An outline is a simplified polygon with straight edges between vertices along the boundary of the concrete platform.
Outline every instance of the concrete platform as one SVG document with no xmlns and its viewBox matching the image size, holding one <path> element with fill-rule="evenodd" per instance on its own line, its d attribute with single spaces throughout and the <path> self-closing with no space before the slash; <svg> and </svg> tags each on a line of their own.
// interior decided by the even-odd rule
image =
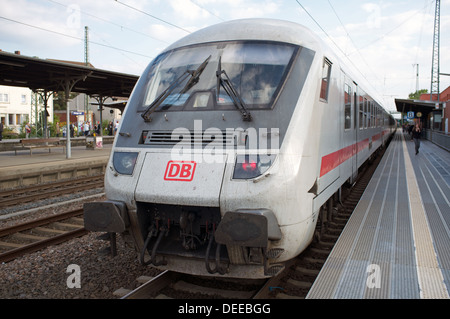
<svg viewBox="0 0 450 319">
<path fill-rule="evenodd" d="M 86 146 L 72 146 L 71 151 L 71 157 L 67 160 L 65 151 L 61 148 L 53 148 L 50 153 L 47 149 L 38 149 L 34 150 L 32 155 L 26 150 L 18 151 L 16 156 L 14 151 L 6 151 L 0 152 L 0 190 L 17 187 L 48 182 L 63 179 L 84 176 L 95 175 L 103 173 L 111 152 L 112 144 L 104 144 L 103 148 L 95 149 L 87 149 Z"/>
<path fill-rule="evenodd" d="M 307 299 L 449 299 L 450 283 L 450 153 L 427 141 L 422 139 L 419 154 L 415 155 L 414 144 L 407 135 L 397 132 L 366 190 L 308 294 Z"/>
</svg>

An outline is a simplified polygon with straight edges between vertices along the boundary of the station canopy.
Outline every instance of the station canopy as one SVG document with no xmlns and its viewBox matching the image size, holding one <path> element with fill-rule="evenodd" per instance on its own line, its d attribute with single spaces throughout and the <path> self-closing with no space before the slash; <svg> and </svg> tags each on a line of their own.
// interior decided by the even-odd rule
<svg viewBox="0 0 450 319">
<path fill-rule="evenodd" d="M 434 111 L 442 110 L 442 102 L 422 100 L 402 99 L 395 99 L 395 102 L 397 111 L 403 113 L 414 112 L 414 114 L 422 113 L 422 117 L 427 118 L 428 114 Z"/>
<path fill-rule="evenodd" d="M 139 77 L 135 75 L 126 74 L 99 69 L 78 63 L 29 57 L 18 54 L 9 53 L 1 51 L 0 54 L 0 85 L 10 86 L 27 87 L 33 90 L 59 91 L 63 91 L 69 86 L 71 92 L 82 93 L 89 95 L 95 95 L 115 97 L 123 97 L 128 98 Z"/>
</svg>

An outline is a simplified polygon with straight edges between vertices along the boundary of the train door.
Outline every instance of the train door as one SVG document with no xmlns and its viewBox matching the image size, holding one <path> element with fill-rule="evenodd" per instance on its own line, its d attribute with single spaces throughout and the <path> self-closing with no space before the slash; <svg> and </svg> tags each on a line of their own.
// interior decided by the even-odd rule
<svg viewBox="0 0 450 319">
<path fill-rule="evenodd" d="M 355 142 L 357 137 L 356 122 L 355 120 L 356 116 L 355 112 L 356 104 L 355 105 L 357 85 L 344 73 L 344 111 L 343 109 L 344 117 L 344 146 L 342 154 L 342 166 L 346 180 L 348 177 L 351 184 L 356 176 L 355 171 L 357 171 L 356 162 L 356 144 Z"/>
<path fill-rule="evenodd" d="M 352 89 L 352 107 L 353 111 L 352 132 L 352 174 L 350 180 L 351 183 L 353 184 L 358 174 L 357 158 L 358 154 L 357 155 L 358 129 L 358 87 L 357 83 L 353 82 L 351 83 Z"/>
</svg>

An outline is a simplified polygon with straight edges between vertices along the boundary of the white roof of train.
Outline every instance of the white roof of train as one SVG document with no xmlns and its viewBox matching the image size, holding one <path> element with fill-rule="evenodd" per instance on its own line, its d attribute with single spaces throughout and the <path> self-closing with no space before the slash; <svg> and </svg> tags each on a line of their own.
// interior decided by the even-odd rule
<svg viewBox="0 0 450 319">
<path fill-rule="evenodd" d="M 204 28 L 182 38 L 163 50 L 163 52 L 171 50 L 180 47 L 202 43 L 222 41 L 245 40 L 253 40 L 276 41 L 295 44 L 312 50 L 325 55 L 331 55 L 344 71 L 348 72 L 352 79 L 356 81 L 365 91 L 379 102 L 381 101 L 374 92 L 370 88 L 366 79 L 357 75 L 357 70 L 348 63 L 344 63 L 318 35 L 306 27 L 296 23 L 283 20 L 254 18 L 252 19 L 246 19 L 234 20 L 221 23 Z"/>
<path fill-rule="evenodd" d="M 181 39 L 168 47 L 165 51 L 184 46 L 200 43 L 220 41 L 243 40 L 270 40 L 291 43 L 313 49 L 314 50 L 321 42 L 319 38 L 309 29 L 299 24 L 287 21 L 271 19 L 242 19 L 240 20 L 233 20 L 210 26 L 195 32 Z"/>
</svg>

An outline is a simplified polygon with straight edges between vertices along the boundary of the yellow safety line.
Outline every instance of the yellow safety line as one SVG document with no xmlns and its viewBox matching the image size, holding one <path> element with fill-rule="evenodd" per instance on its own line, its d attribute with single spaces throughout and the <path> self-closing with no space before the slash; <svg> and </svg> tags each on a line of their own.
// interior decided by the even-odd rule
<svg viewBox="0 0 450 319">
<path fill-rule="evenodd" d="M 438 262 L 425 212 L 416 177 L 403 135 L 402 139 L 405 162 L 406 175 L 409 198 L 410 203 L 414 242 L 420 291 L 421 298 L 426 299 L 450 299 L 449 294 L 445 285 L 443 275 L 439 267 Z"/>
</svg>

